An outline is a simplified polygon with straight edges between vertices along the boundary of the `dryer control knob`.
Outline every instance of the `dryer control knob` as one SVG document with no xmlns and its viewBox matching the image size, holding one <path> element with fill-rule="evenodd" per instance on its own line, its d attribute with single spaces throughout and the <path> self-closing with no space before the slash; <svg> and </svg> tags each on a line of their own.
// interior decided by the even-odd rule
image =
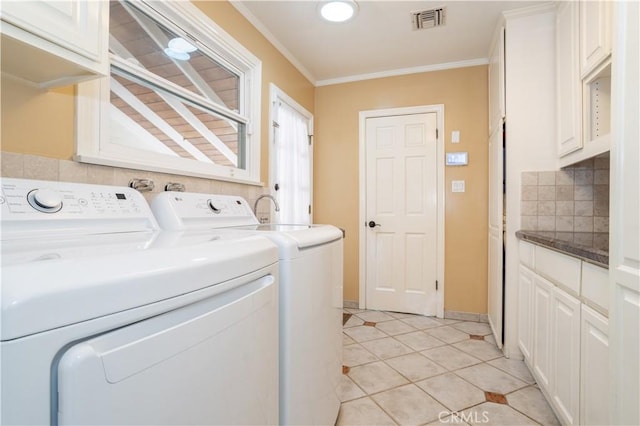
<svg viewBox="0 0 640 426">
<path fill-rule="evenodd" d="M 27 198 L 30 205 L 37 210 L 48 213 L 54 213 L 58 211 L 62 208 L 62 196 L 56 191 L 44 188 L 46 189 L 37 189 L 30 192 L 29 193 Z"/>
</svg>

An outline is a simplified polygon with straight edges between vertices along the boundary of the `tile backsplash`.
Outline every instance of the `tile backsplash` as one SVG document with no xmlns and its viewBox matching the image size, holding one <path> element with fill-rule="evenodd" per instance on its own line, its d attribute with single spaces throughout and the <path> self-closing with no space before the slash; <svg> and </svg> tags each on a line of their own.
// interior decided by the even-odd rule
<svg viewBox="0 0 640 426">
<path fill-rule="evenodd" d="M 527 171 L 522 173 L 521 180 L 521 229 L 525 230 L 567 232 L 586 232 L 609 233 L 609 155 L 586 160 L 558 171 Z"/>
<path fill-rule="evenodd" d="M 252 207 L 259 195 L 269 191 L 263 187 L 216 180 L 185 176 L 89 164 L 66 160 L 61 160 L 39 156 L 6 152 L 0 153 L 1 160 L 0 175 L 5 177 L 57 181 L 106 185 L 128 186 L 130 180 L 136 178 L 153 180 L 155 184 L 153 191 L 143 192 L 143 196 L 149 201 L 157 194 L 164 191 L 165 185 L 170 182 L 178 182 L 184 184 L 188 192 L 212 193 L 221 194 L 238 195 L 246 199 Z M 265 202 L 259 205 L 258 218 L 270 218 L 269 203 Z"/>
</svg>

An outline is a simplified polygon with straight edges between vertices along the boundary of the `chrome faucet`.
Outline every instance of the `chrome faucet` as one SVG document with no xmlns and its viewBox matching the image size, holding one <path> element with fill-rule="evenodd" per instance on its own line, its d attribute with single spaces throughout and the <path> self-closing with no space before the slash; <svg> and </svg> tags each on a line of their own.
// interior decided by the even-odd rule
<svg viewBox="0 0 640 426">
<path fill-rule="evenodd" d="M 256 200 L 254 204 L 254 208 L 253 209 L 254 215 L 257 215 L 257 207 L 258 203 L 261 199 L 266 198 L 270 199 L 274 202 L 275 210 L 277 213 L 280 209 L 279 205 L 277 201 L 272 195 L 266 194 L 261 194 Z"/>
</svg>

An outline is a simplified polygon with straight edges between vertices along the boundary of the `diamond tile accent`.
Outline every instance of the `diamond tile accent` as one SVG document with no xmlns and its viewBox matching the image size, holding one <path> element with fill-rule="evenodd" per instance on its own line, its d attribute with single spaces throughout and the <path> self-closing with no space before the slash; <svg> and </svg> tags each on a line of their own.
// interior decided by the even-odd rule
<svg viewBox="0 0 640 426">
<path fill-rule="evenodd" d="M 366 321 L 365 321 L 363 325 L 366 326 L 370 327 L 374 327 L 376 326 L 376 322 Z"/>
<path fill-rule="evenodd" d="M 497 393 L 491 392 L 485 392 L 485 397 L 487 402 L 491 402 L 499 404 L 508 404 L 505 395 Z"/>
</svg>

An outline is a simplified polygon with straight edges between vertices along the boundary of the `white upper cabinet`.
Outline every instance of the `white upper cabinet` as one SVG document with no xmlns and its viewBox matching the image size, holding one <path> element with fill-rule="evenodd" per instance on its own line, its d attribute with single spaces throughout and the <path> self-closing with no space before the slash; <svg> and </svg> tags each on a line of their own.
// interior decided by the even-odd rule
<svg viewBox="0 0 640 426">
<path fill-rule="evenodd" d="M 610 149 L 611 92 L 611 24 L 612 2 L 605 0 L 587 1 L 557 1 L 556 29 L 557 142 L 558 146 L 559 166 L 564 167 L 603 153 Z"/>
<path fill-rule="evenodd" d="M 556 57 L 557 73 L 556 77 L 557 93 L 557 104 L 558 120 L 557 124 L 558 154 L 561 157 L 582 147 L 581 124 L 581 86 L 578 74 L 578 2 L 559 2 L 556 19 Z"/>
<path fill-rule="evenodd" d="M 503 26 L 500 26 L 495 34 L 490 53 L 488 70 L 489 78 L 488 84 L 489 88 L 489 135 L 492 135 L 497 127 L 501 126 L 501 122 L 505 117 L 505 74 L 504 47 L 504 35 L 505 31 Z"/>
<path fill-rule="evenodd" d="M 108 2 L 79 0 L 63 1 L 37 1 L 5 1 L 1 3 L 2 35 L 2 72 L 44 88 L 60 86 L 100 76 L 108 75 Z"/>
<path fill-rule="evenodd" d="M 608 0 L 601 0 L 595 1 L 592 0 L 580 2 L 580 63 L 581 77 L 585 77 L 611 54 L 611 2 Z"/>
</svg>

